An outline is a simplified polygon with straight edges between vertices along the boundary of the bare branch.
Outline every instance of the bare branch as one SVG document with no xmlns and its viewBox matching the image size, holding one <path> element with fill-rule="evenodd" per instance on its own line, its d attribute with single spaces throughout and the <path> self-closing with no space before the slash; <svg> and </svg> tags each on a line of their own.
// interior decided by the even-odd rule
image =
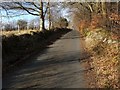
<svg viewBox="0 0 120 90">
<path fill-rule="evenodd" d="M 28 12 L 28 13 L 32 15 L 39 16 L 39 14 L 33 13 L 28 9 L 30 9 L 34 11 L 36 11 L 35 9 L 31 8 L 24 7 L 20 2 L 16 2 L 16 4 L 20 6 L 20 8 Z M 39 11 L 37 11 L 37 12 L 38 12 Z"/>
<path fill-rule="evenodd" d="M 42 9 L 33 2 L 31 2 L 32 5 L 38 9 L 40 10 Z"/>
<path fill-rule="evenodd" d="M 45 16 L 47 12 L 49 7 L 49 3 L 47 3 L 47 6 L 43 16 L 45 17 Z"/>
</svg>

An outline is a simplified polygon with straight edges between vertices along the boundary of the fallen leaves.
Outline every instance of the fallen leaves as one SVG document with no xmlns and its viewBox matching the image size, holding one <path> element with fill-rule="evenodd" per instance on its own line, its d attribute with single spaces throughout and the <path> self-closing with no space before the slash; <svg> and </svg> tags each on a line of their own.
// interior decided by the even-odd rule
<svg viewBox="0 0 120 90">
<path fill-rule="evenodd" d="M 87 48 L 93 55 L 93 57 L 91 57 L 92 61 L 93 62 L 90 62 L 91 67 L 94 67 L 94 72 L 96 73 L 97 85 L 98 87 L 103 88 L 107 87 L 108 88 L 120 88 L 119 79 L 119 73 L 120 75 L 119 66 L 120 64 L 119 59 L 119 55 L 118 44 L 117 40 L 116 42 L 111 38 L 110 38 L 109 34 L 107 35 L 101 30 L 94 30 L 89 34 L 88 35 L 90 36 L 86 36 L 86 44 Z M 97 37 L 102 37 L 101 40 Z M 103 40 L 103 42 L 100 41 Z"/>
</svg>

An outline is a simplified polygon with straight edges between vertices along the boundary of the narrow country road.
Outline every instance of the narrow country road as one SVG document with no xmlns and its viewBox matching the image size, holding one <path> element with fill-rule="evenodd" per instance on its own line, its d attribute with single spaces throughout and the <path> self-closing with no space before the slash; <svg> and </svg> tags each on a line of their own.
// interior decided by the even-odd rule
<svg viewBox="0 0 120 90">
<path fill-rule="evenodd" d="M 17 69 L 11 73 L 4 76 L 3 79 L 3 88 L 28 88 L 26 87 L 33 88 L 80 88 L 87 87 L 86 82 L 84 75 L 84 70 L 85 70 L 84 66 L 80 63 L 80 59 L 84 58 L 85 57 L 84 53 L 83 46 L 81 43 L 81 38 L 80 40 L 79 32 L 75 31 L 72 31 L 66 34 L 58 40 L 51 45 L 43 52 L 35 56 L 30 60 L 27 61 L 29 62 L 21 66 Z"/>
</svg>

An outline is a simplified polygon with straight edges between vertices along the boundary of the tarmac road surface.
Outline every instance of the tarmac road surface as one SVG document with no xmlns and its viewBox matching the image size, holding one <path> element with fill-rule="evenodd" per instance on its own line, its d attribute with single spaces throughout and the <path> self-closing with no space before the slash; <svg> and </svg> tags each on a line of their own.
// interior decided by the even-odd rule
<svg viewBox="0 0 120 90">
<path fill-rule="evenodd" d="M 58 40 L 51 45 L 45 50 L 41 53 L 40 53 L 29 60 L 28 61 L 28 62 L 17 69 L 11 73 L 4 76 L 3 79 L 3 88 L 43 88 L 85 88 L 87 87 L 86 82 L 84 75 L 84 71 L 85 69 L 83 65 L 82 66 L 79 60 L 85 57 L 84 49 L 83 48 L 84 46 L 82 45 L 80 37 L 79 32 L 78 32 L 74 30 L 70 32 L 69 32 L 63 36 Z"/>
</svg>

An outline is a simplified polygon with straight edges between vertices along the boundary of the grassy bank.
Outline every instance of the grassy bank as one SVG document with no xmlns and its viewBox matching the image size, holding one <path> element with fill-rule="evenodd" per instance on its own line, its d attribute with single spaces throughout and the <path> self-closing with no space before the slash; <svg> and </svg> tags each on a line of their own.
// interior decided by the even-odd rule
<svg viewBox="0 0 120 90">
<path fill-rule="evenodd" d="M 34 31 L 36 32 L 32 31 L 31 33 L 28 33 L 20 35 L 13 34 L 9 36 L 10 37 L 4 35 L 2 39 L 2 46 L 3 62 L 3 70 L 6 70 L 11 66 L 15 64 L 19 64 L 20 61 L 23 61 L 24 62 L 26 56 L 28 57 L 32 55 L 34 53 L 42 51 L 43 49 L 47 47 L 47 45 L 51 44 L 56 40 L 62 36 L 64 34 L 70 31 L 70 29 L 53 29 L 55 30 L 51 30 L 43 32 L 38 32 Z"/>
<path fill-rule="evenodd" d="M 119 37 L 113 33 L 108 30 L 101 28 L 96 28 L 98 29 L 95 29 L 91 30 L 85 32 L 87 33 L 84 33 L 85 36 L 86 50 L 92 54 L 91 60 L 89 62 L 90 67 L 92 68 L 91 73 L 89 72 L 88 76 L 92 73 L 94 73 L 94 77 L 96 81 L 95 84 L 95 86 L 92 85 L 94 83 L 91 83 L 91 85 L 92 87 L 103 88 L 120 88 L 120 69 L 119 48 Z"/>
<path fill-rule="evenodd" d="M 40 30 L 34 30 L 28 29 L 30 30 L 21 30 L 17 31 L 19 30 L 9 31 L 2 31 L 0 34 L 0 35 L 4 36 L 3 35 L 7 37 L 11 36 L 12 35 L 16 35 L 17 36 L 25 34 L 32 34 L 32 32 L 40 32 Z"/>
</svg>

